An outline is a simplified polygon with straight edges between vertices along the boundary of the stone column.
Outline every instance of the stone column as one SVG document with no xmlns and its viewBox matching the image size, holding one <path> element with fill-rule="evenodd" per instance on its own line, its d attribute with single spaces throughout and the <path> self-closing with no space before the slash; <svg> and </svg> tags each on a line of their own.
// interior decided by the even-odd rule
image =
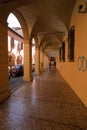
<svg viewBox="0 0 87 130">
<path fill-rule="evenodd" d="M 32 76 L 32 45 L 28 42 L 30 41 L 24 41 L 24 75 L 23 79 L 26 81 L 31 81 L 33 79 Z"/>
<path fill-rule="evenodd" d="M 0 21 L 0 102 L 1 102 L 7 98 L 11 95 L 11 91 L 9 87 L 8 70 L 8 38 L 7 40 L 8 36 L 8 32 L 7 23 L 6 24 Z"/>
<path fill-rule="evenodd" d="M 45 54 L 44 56 L 44 70 L 46 70 L 49 66 L 49 59 Z"/>
<path fill-rule="evenodd" d="M 36 44 L 35 46 L 35 74 L 38 75 L 40 74 L 40 49 Z"/>
</svg>

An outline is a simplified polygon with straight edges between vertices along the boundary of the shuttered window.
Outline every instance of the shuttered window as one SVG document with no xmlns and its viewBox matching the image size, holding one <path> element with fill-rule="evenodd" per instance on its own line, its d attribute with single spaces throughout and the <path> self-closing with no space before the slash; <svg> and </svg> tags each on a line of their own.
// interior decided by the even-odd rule
<svg viewBox="0 0 87 130">
<path fill-rule="evenodd" d="M 68 58 L 70 62 L 74 61 L 74 46 L 75 32 L 75 26 L 72 26 L 70 30 L 69 29 L 68 38 Z"/>
<path fill-rule="evenodd" d="M 65 43 L 63 41 L 62 46 L 62 61 L 65 62 Z"/>
</svg>

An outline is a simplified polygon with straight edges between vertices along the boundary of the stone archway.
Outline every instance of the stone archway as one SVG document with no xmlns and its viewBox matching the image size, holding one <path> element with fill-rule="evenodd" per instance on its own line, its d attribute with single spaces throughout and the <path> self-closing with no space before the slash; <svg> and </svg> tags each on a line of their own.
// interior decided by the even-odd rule
<svg viewBox="0 0 87 130">
<path fill-rule="evenodd" d="M 22 28 L 23 33 L 24 37 L 24 42 L 29 39 L 29 35 L 27 25 L 25 20 L 21 13 L 17 10 L 14 10 L 12 13 L 16 16 Z"/>
<path fill-rule="evenodd" d="M 24 75 L 23 79 L 26 81 L 31 81 L 32 79 L 32 46 L 29 39 L 29 34 L 27 25 L 25 20 L 23 16 L 18 10 L 14 10 L 12 13 L 17 17 L 18 21 L 19 21 L 22 28 L 23 33 L 24 37 Z M 27 71 L 28 69 L 29 71 L 30 72 Z"/>
<path fill-rule="evenodd" d="M 15 65 L 15 55 L 13 54 L 9 54 L 8 57 L 8 66 L 13 67 L 11 66 Z"/>
<path fill-rule="evenodd" d="M 17 64 L 22 64 L 22 56 L 20 55 L 18 55 L 17 60 Z"/>
</svg>

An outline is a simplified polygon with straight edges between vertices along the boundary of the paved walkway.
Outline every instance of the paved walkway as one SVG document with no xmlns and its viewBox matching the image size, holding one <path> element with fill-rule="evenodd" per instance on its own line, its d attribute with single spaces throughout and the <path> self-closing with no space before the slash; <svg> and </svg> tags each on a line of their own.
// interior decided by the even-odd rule
<svg viewBox="0 0 87 130">
<path fill-rule="evenodd" d="M 55 69 L 50 69 L 52 70 L 48 70 L 39 76 L 35 77 L 33 81 L 34 82 L 29 82 L 27 83 L 21 88 L 12 94 L 12 95 L 8 100 L 1 104 L 0 105 L 0 130 L 87 130 L 87 109 L 82 103 L 72 90 L 67 84 L 62 77 Z"/>
</svg>

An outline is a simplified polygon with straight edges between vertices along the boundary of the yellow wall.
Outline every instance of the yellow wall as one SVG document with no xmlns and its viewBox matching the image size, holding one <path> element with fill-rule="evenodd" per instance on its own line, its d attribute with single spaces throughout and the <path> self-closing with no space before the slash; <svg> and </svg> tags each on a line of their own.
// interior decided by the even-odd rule
<svg viewBox="0 0 87 130">
<path fill-rule="evenodd" d="M 57 64 L 57 68 L 63 76 L 67 82 L 72 88 L 74 91 L 79 97 L 86 106 L 87 106 L 87 13 L 78 13 L 78 8 L 81 3 L 83 3 L 83 0 L 77 0 L 72 16 L 71 21 L 71 23 L 70 28 L 73 25 L 75 25 L 75 51 L 74 55 L 75 57 L 75 61 L 73 62 L 68 62 L 67 56 L 68 50 L 67 39 L 66 42 L 66 51 L 65 49 L 66 55 L 66 61 L 65 63 L 61 62 L 62 63 L 58 62 Z M 80 67 L 80 58 L 82 58 L 84 60 L 83 67 L 84 70 L 81 69 L 80 71 L 78 68 L 78 57 L 79 59 L 79 69 Z"/>
</svg>

